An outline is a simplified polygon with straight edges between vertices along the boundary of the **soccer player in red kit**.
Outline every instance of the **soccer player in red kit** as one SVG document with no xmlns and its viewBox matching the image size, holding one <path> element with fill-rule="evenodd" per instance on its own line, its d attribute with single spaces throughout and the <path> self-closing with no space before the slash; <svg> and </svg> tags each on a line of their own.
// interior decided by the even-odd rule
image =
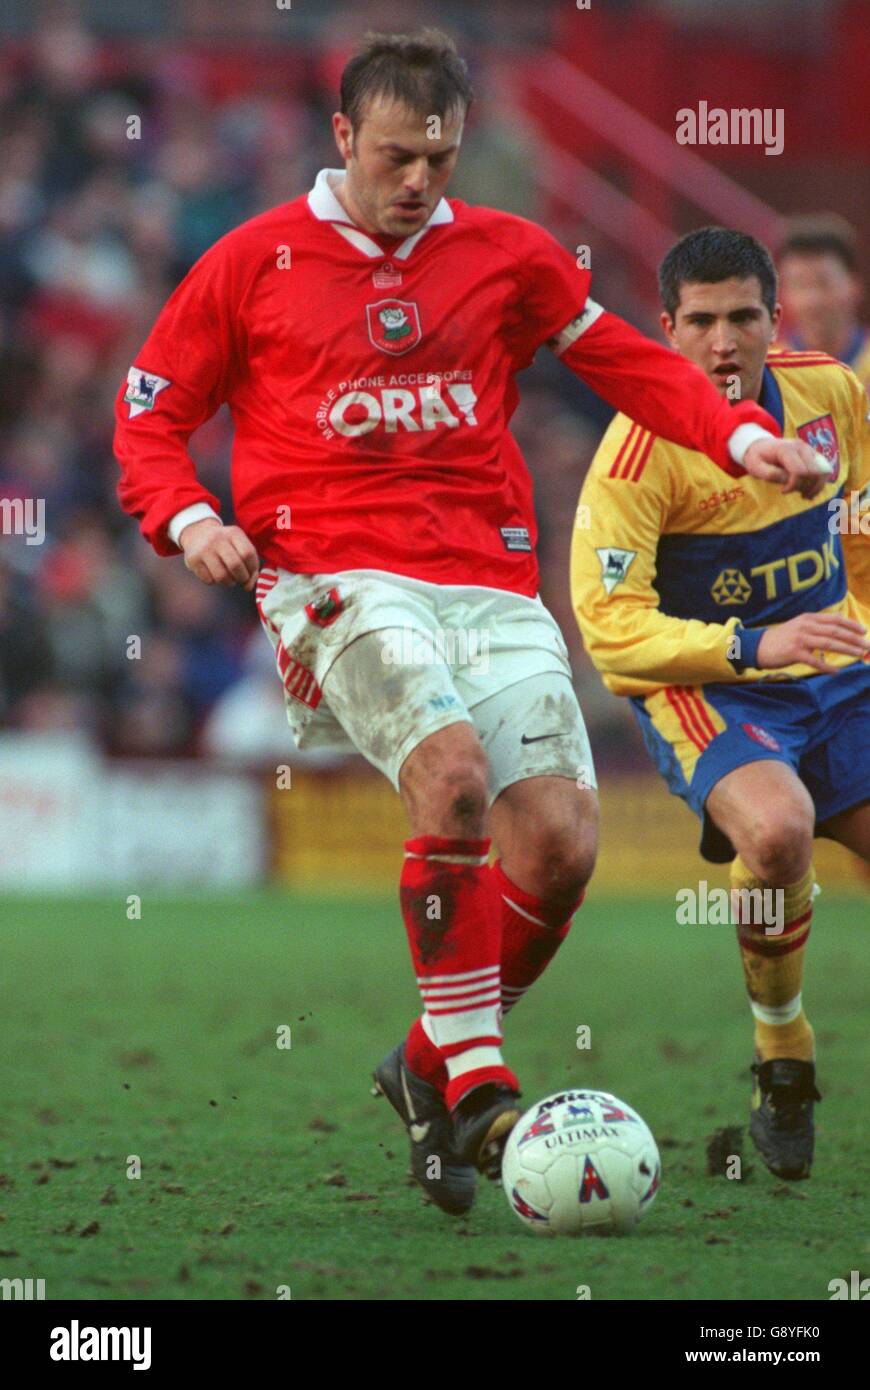
<svg viewBox="0 0 870 1390">
<path fill-rule="evenodd" d="M 516 375 L 545 343 L 599 394 L 651 432 L 705 453 L 734 477 L 744 471 L 810 494 L 822 484 L 811 448 L 777 438 L 778 426 L 755 402 L 730 406 L 695 367 L 637 332 L 589 299 L 589 276 L 545 231 L 522 218 L 444 198 L 472 95 L 464 63 L 446 36 L 426 30 L 418 37 L 372 36 L 344 71 L 334 132 L 345 169 L 322 171 L 310 193 L 242 224 L 207 251 L 168 300 L 118 395 L 116 444 L 122 504 L 160 555 L 179 554 L 202 581 L 253 588 L 285 692 L 288 718 L 298 745 L 341 744 L 358 749 L 400 791 L 410 823 L 399 895 L 424 1012 L 375 1072 L 376 1089 L 387 1096 L 409 1130 L 414 1174 L 442 1210 L 464 1213 L 473 1202 L 476 1168 L 497 1179 L 504 1142 L 518 1115 L 518 1081 L 502 1057 L 502 1015 L 538 977 L 561 943 L 593 869 L 598 809 L 591 756 L 561 633 L 539 600 L 531 481 L 508 425 L 517 402 Z M 186 452 L 189 435 L 227 401 L 235 426 L 232 475 L 236 525 L 223 525 Z M 501 857 L 488 864 L 491 838 Z"/>
</svg>

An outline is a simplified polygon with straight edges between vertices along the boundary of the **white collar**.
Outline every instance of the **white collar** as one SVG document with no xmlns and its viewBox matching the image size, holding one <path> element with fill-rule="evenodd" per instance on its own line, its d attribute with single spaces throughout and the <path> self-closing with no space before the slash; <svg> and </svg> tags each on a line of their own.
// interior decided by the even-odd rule
<svg viewBox="0 0 870 1390">
<path fill-rule="evenodd" d="M 342 182 L 346 176 L 345 171 L 337 169 L 322 169 L 318 174 L 314 186 L 308 194 L 308 204 L 313 214 L 318 220 L 330 222 L 336 232 L 340 233 L 359 250 L 371 257 L 383 257 L 384 252 L 374 241 L 356 226 L 338 199 L 334 190 L 336 185 Z M 417 243 L 432 226 L 453 222 L 454 216 L 447 199 L 442 198 L 425 224 L 403 242 L 390 257 L 405 260 Z"/>
</svg>

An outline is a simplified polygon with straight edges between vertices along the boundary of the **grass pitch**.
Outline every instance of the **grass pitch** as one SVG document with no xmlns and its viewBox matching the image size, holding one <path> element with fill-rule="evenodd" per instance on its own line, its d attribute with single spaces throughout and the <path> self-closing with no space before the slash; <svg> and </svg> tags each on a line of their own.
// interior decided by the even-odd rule
<svg viewBox="0 0 870 1390">
<path fill-rule="evenodd" d="M 675 926 L 673 899 L 597 899 L 593 890 L 567 943 L 544 979 L 508 1019 L 507 1054 L 521 1075 L 526 1103 L 571 1083 L 610 1089 L 641 1110 L 660 1143 L 665 1174 L 658 1199 L 634 1235 L 621 1239 L 543 1239 L 524 1232 L 497 1189 L 483 1184 L 470 1218 L 454 1220 L 427 1206 L 407 1177 L 405 1138 L 386 1102 L 369 1097 L 369 1070 L 403 1033 L 417 1002 L 395 899 L 330 900 L 269 891 L 244 896 L 144 897 L 141 922 L 127 921 L 124 900 L 6 899 L 1 905 L 3 1045 L 0 1064 L 0 1278 L 45 1278 L 47 1298 L 275 1299 L 283 1285 L 294 1299 L 575 1299 L 580 1284 L 596 1299 L 827 1299 L 830 1279 L 870 1268 L 865 1216 L 869 1156 L 861 1118 L 870 1058 L 865 999 L 869 952 L 866 899 L 822 896 L 809 949 L 805 996 L 820 1053 L 817 1155 L 812 1181 L 785 1185 L 766 1172 L 746 1138 L 742 1180 L 706 1176 L 706 1139 L 723 1125 L 746 1125 L 752 1036 L 733 928 Z M 577 1050 L 577 1028 L 591 1027 L 592 1049 Z M 277 1047 L 278 1030 L 288 1025 L 291 1047 Z"/>
</svg>

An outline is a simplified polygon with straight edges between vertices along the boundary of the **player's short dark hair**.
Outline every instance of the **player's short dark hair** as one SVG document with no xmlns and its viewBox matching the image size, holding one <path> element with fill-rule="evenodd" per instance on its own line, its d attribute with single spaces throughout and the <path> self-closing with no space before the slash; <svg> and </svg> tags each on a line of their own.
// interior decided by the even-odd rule
<svg viewBox="0 0 870 1390">
<path fill-rule="evenodd" d="M 341 110 L 356 131 L 362 121 L 366 104 L 377 95 L 391 98 L 423 116 L 436 115 L 443 118 L 456 109 L 466 114 L 474 98 L 467 66 L 449 35 L 433 28 L 425 28 L 413 35 L 366 34 L 361 48 L 345 67 L 340 84 Z"/>
<path fill-rule="evenodd" d="M 763 304 L 773 316 L 777 297 L 777 274 L 770 254 L 764 245 L 751 235 L 731 229 L 716 226 L 703 228 L 685 235 L 670 249 L 660 264 L 658 274 L 659 288 L 663 306 L 673 321 L 679 306 L 682 285 L 686 283 L 717 283 L 733 277 L 742 279 L 754 276 L 759 280 Z"/>
<path fill-rule="evenodd" d="M 805 255 L 820 255 L 829 254 L 835 256 L 847 270 L 854 272 L 858 269 L 857 233 L 847 220 L 835 213 L 795 217 L 788 222 L 779 253 L 780 263 L 788 254 Z"/>
</svg>

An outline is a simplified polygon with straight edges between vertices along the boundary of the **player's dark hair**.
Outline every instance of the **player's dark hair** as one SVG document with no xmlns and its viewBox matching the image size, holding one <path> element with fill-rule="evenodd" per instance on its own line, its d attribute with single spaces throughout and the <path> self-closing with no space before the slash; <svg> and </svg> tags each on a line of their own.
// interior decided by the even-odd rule
<svg viewBox="0 0 870 1390">
<path fill-rule="evenodd" d="M 686 283 L 718 283 L 733 277 L 743 279 L 754 276 L 759 280 L 763 304 L 773 316 L 777 295 L 777 274 L 770 254 L 763 244 L 749 234 L 721 227 L 706 227 L 685 235 L 669 250 L 659 266 L 658 276 L 660 293 L 664 309 L 673 321 L 679 306 L 682 285 Z"/>
<path fill-rule="evenodd" d="M 469 80 L 467 66 L 449 35 L 433 28 L 426 28 L 411 36 L 367 33 L 361 48 L 345 67 L 340 84 L 341 110 L 356 131 L 362 121 L 366 104 L 377 95 L 391 98 L 423 116 L 436 115 L 443 118 L 456 109 L 466 114 L 473 100 L 473 91 Z"/>
<path fill-rule="evenodd" d="M 857 237 L 854 228 L 841 216 L 832 213 L 817 215 L 796 217 L 787 224 L 786 233 L 779 250 L 780 262 L 789 254 L 806 255 L 830 254 L 836 257 L 847 270 L 855 272 L 858 267 Z"/>
</svg>

